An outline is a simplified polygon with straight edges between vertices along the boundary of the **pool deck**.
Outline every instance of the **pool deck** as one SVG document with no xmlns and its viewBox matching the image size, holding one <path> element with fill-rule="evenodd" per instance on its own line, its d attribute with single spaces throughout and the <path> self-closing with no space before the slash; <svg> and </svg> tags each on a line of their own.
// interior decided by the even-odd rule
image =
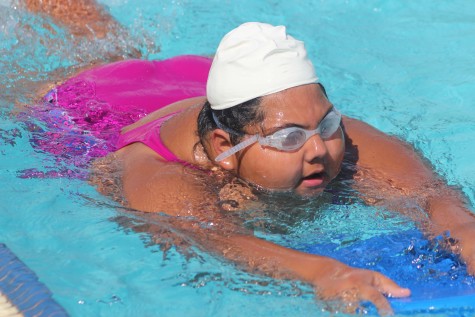
<svg viewBox="0 0 475 317">
<path fill-rule="evenodd" d="M 1 317 L 5 316 L 12 317 L 17 317 L 23 316 L 13 304 L 9 301 L 7 297 L 0 293 L 0 315 Z"/>
</svg>

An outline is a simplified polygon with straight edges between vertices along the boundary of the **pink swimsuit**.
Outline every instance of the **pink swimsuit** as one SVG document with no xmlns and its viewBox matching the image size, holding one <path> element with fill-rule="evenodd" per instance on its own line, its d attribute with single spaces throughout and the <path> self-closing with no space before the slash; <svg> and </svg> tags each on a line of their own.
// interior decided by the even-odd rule
<svg viewBox="0 0 475 317">
<path fill-rule="evenodd" d="M 132 130 L 126 132 L 120 135 L 118 141 L 116 145 L 118 149 L 122 148 L 128 145 L 136 142 L 140 142 L 149 147 L 162 157 L 167 161 L 172 162 L 184 162 L 177 158 L 163 143 L 160 137 L 160 128 L 162 124 L 178 112 L 175 112 L 147 123 Z"/>
<path fill-rule="evenodd" d="M 178 158 L 165 147 L 160 138 L 160 127 L 171 115 L 156 120 L 121 135 L 120 131 L 122 127 L 129 125 L 146 115 L 177 101 L 193 97 L 206 95 L 206 83 L 212 59 L 198 56 L 184 55 L 160 61 L 129 60 L 112 63 L 87 70 L 57 86 L 44 96 L 43 102 L 34 107 L 35 118 L 42 122 L 46 130 L 39 136 L 34 135 L 32 144 L 45 152 L 54 154 L 58 162 L 58 168 L 47 175 L 64 175 L 71 177 L 87 178 L 87 170 L 92 159 L 102 157 L 119 148 L 135 142 L 141 142 L 151 148 L 168 161 L 179 162 Z M 44 172 L 32 169 L 25 172 L 25 177 L 40 177 Z"/>
</svg>

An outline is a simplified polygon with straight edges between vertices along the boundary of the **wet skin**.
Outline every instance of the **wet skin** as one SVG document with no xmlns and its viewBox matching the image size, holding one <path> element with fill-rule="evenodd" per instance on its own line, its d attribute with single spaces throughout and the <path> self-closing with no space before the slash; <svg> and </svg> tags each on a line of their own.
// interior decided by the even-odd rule
<svg viewBox="0 0 475 317">
<path fill-rule="evenodd" d="M 340 127 L 329 139 L 324 140 L 317 134 L 310 137 L 300 149 L 290 152 L 282 151 L 256 143 L 242 151 L 238 152 L 234 159 L 233 172 L 241 178 L 264 188 L 274 190 L 291 190 L 302 196 L 309 196 L 321 193 L 328 184 L 339 172 L 344 153 L 344 139 L 342 130 Z M 263 98 L 261 108 L 264 113 L 264 121 L 257 126 L 250 127 L 245 131 L 250 134 L 268 135 L 286 127 L 300 127 L 308 130 L 315 129 L 325 116 L 333 107 L 321 90 L 316 84 L 310 84 L 283 91 Z"/>
</svg>

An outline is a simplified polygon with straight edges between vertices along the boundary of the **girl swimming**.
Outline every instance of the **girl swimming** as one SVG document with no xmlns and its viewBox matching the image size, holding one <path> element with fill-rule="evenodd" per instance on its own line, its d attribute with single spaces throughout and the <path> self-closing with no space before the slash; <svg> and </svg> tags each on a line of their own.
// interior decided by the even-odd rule
<svg viewBox="0 0 475 317">
<path fill-rule="evenodd" d="M 130 126 L 124 128 L 118 144 L 120 149 L 95 164 L 97 175 L 101 175 L 101 169 L 114 165 L 121 174 L 121 189 L 127 206 L 141 211 L 166 213 L 174 227 L 190 236 L 201 246 L 247 268 L 278 278 L 292 278 L 311 283 L 320 297 L 326 299 L 341 298 L 354 307 L 361 301 L 372 301 L 381 314 L 392 311 L 385 296 L 403 297 L 410 295 L 410 291 L 397 285 L 380 273 L 353 268 L 330 258 L 298 252 L 258 238 L 240 226 L 230 211 L 257 205 L 255 188 L 288 193 L 307 199 L 316 198 L 339 174 L 343 159 L 352 159 L 356 166 L 355 185 L 371 204 L 373 192 L 389 201 L 398 197 L 417 200 L 426 210 L 427 219 L 418 219 L 429 234 L 438 235 L 450 230 L 450 237 L 457 240 L 456 248 L 466 262 L 470 273 L 475 273 L 475 251 L 470 242 L 475 234 L 475 221 L 459 193 L 445 185 L 419 157 L 405 144 L 380 132 L 364 123 L 341 115 L 328 99 L 302 44 L 287 34 L 285 28 L 259 23 L 246 23 L 224 37 L 215 55 L 208 79 L 206 96 L 178 101 L 158 110 Z M 95 183 L 102 187 L 102 182 L 96 177 Z M 100 189 L 107 193 L 107 185 Z"/>
<path fill-rule="evenodd" d="M 214 230 L 208 230 L 185 221 L 175 223 L 208 249 L 245 266 L 276 277 L 296 278 L 313 284 L 319 296 L 326 299 L 339 297 L 356 307 L 359 301 L 372 301 L 381 314 L 392 311 L 385 296 L 400 297 L 409 296 L 410 292 L 379 273 L 353 268 L 329 258 L 297 252 L 260 239 L 230 224 L 221 211 L 243 208 L 256 202 L 252 191 L 243 190 L 243 186 L 225 186 L 229 179 L 220 175 L 231 175 L 254 188 L 290 192 L 297 196 L 309 198 L 318 196 L 339 173 L 344 156 L 352 156 L 361 172 L 356 176 L 356 186 L 370 195 L 367 184 L 389 200 L 395 197 L 417 198 L 426 209 L 429 220 L 421 223 L 431 234 L 440 234 L 449 229 L 451 237 L 458 239 L 458 249 L 472 273 L 474 250 L 469 241 L 475 234 L 475 222 L 473 216 L 464 206 L 459 194 L 443 184 L 415 153 L 405 144 L 380 132 L 364 123 L 341 115 L 328 99 L 301 42 L 287 34 L 285 27 L 258 23 L 246 23 L 227 34 L 220 43 L 213 61 L 207 81 L 207 95 L 180 101 L 165 107 L 124 129 L 119 141 L 119 149 L 105 160 L 121 166 L 123 192 L 129 207 L 148 212 L 163 212 L 177 219 L 191 217 L 213 224 Z M 222 188 L 218 195 L 208 190 L 210 184 Z M 195 177 L 200 171 L 203 177 Z"/>
</svg>

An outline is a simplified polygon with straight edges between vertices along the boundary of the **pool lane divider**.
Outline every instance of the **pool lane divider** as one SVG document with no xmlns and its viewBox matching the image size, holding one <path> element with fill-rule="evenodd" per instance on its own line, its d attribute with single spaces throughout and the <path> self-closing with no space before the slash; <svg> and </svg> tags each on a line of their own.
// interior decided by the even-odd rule
<svg viewBox="0 0 475 317">
<path fill-rule="evenodd" d="M 23 316 L 28 317 L 36 316 L 41 317 L 50 316 L 59 317 L 68 316 L 67 312 L 52 298 L 52 293 L 43 283 L 39 282 L 38 278 L 34 272 L 30 269 L 20 260 L 16 256 L 5 244 L 0 243 L 0 316 Z"/>
</svg>

